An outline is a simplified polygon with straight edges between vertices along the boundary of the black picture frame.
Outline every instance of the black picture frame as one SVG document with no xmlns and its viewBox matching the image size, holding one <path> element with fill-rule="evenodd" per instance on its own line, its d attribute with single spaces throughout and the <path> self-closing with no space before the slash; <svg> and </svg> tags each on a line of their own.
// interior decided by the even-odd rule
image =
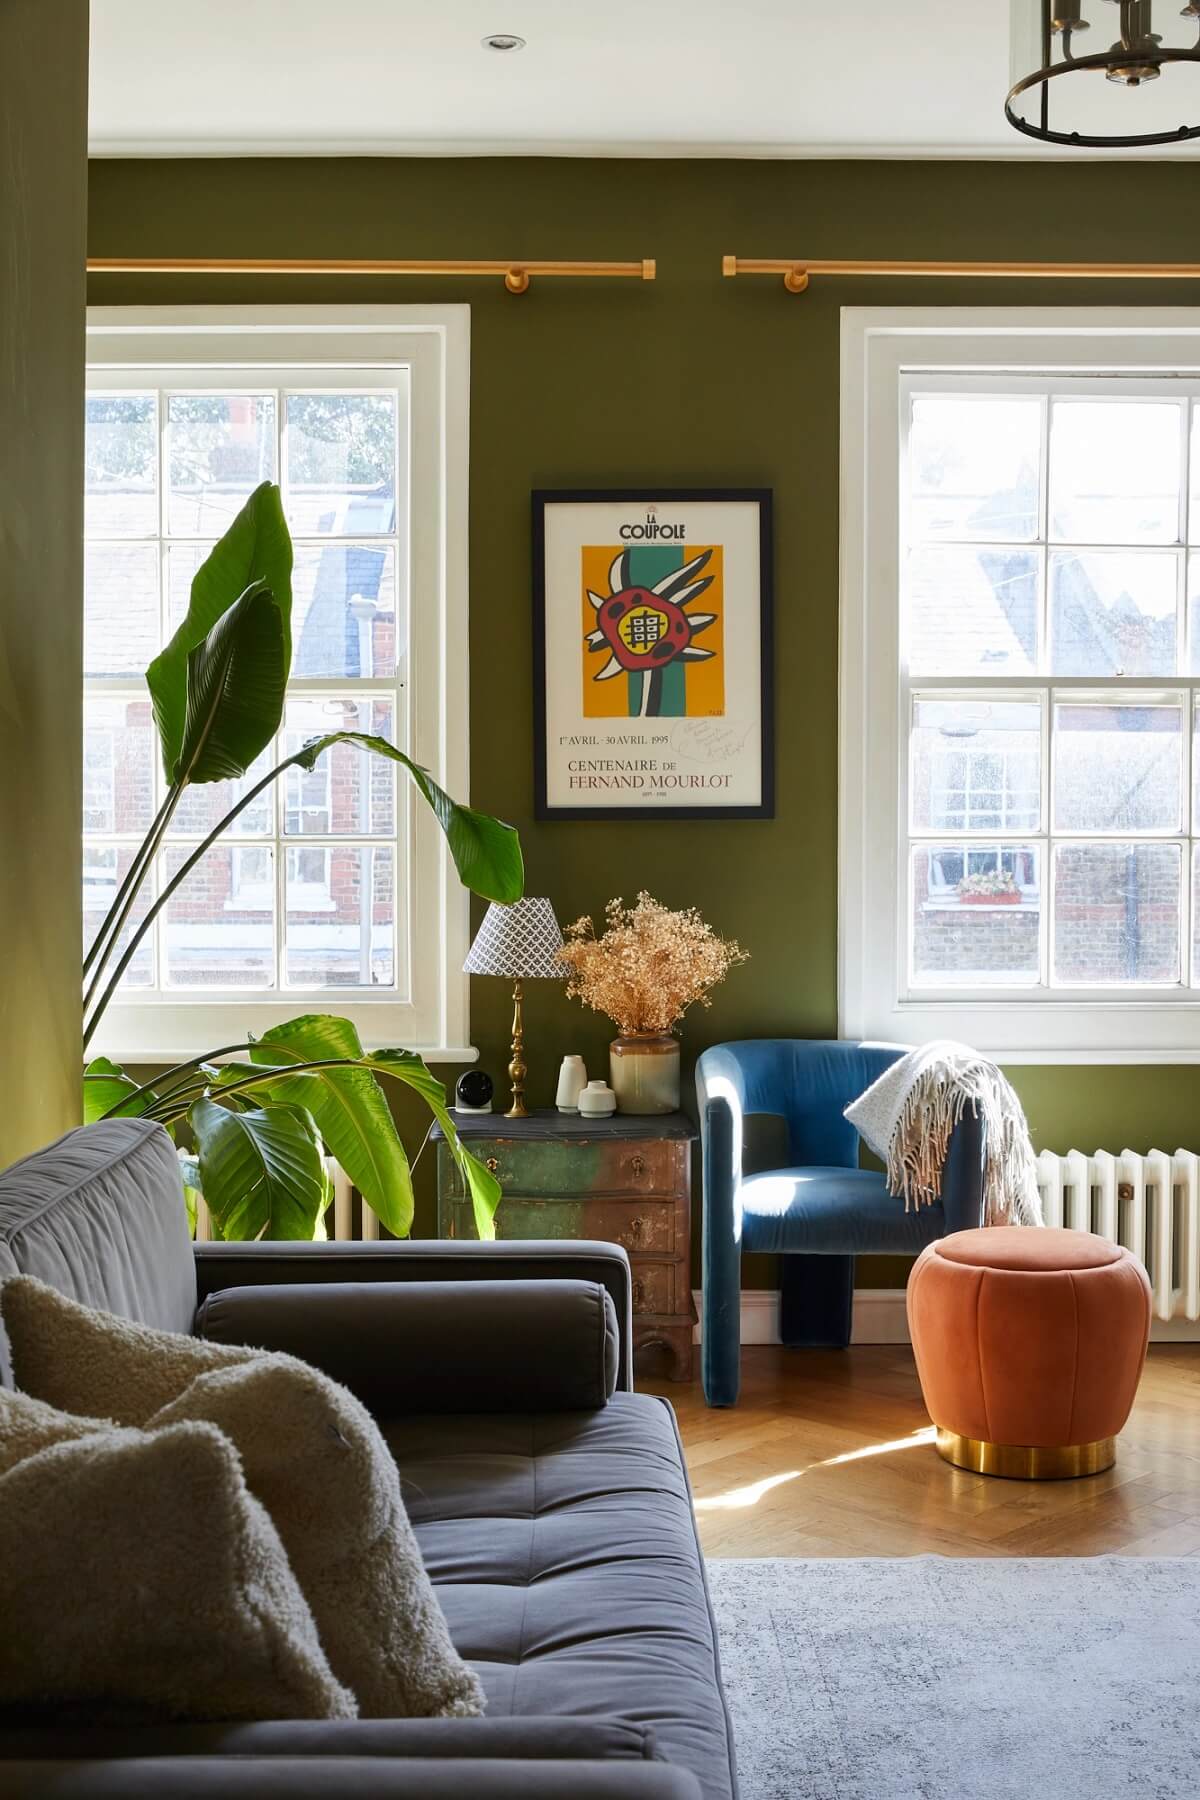
<svg viewBox="0 0 1200 1800">
<path fill-rule="evenodd" d="M 775 817 L 774 694 L 773 492 L 770 488 L 702 487 L 534 489 L 531 498 L 533 603 L 534 765 L 534 817 L 539 821 L 671 821 L 733 819 L 757 820 Z M 640 506 L 715 503 L 753 504 L 758 507 L 759 629 L 759 799 L 755 805 L 704 802 L 694 804 L 653 806 L 549 805 L 547 787 L 547 670 L 546 513 L 549 506 L 589 504 Z"/>
</svg>

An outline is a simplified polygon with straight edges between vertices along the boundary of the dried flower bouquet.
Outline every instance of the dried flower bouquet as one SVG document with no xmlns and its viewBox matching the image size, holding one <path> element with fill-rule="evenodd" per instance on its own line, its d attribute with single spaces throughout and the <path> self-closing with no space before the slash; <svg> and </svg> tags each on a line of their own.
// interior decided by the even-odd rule
<svg viewBox="0 0 1200 1800">
<path fill-rule="evenodd" d="M 616 897 L 605 906 L 605 930 L 597 937 L 591 917 L 584 916 L 567 927 L 560 958 L 568 967 L 567 994 L 609 1017 L 623 1035 L 670 1032 L 692 1004 L 710 1005 L 711 993 L 733 967 L 749 958 L 735 940 L 720 939 L 695 908 L 672 910 L 642 891 L 631 909 Z"/>
</svg>

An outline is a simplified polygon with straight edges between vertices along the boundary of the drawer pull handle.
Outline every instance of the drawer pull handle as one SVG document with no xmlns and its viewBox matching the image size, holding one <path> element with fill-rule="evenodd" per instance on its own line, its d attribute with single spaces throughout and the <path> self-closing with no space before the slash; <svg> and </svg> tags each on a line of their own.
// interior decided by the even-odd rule
<svg viewBox="0 0 1200 1800">
<path fill-rule="evenodd" d="M 495 1174 L 499 1166 L 498 1158 L 493 1156 L 486 1159 L 485 1166 L 488 1172 Z"/>
<path fill-rule="evenodd" d="M 646 1233 L 649 1222 L 646 1217 L 638 1215 L 632 1218 L 630 1222 L 629 1230 L 631 1238 L 637 1243 L 641 1243 Z"/>
<path fill-rule="evenodd" d="M 638 1311 L 644 1310 L 645 1304 L 645 1286 L 643 1280 L 635 1279 L 633 1286 L 633 1310 Z"/>
<path fill-rule="evenodd" d="M 631 1160 L 631 1169 L 632 1173 L 635 1177 L 639 1177 L 644 1174 L 646 1165 L 644 1157 L 640 1154 L 635 1154 Z"/>
</svg>

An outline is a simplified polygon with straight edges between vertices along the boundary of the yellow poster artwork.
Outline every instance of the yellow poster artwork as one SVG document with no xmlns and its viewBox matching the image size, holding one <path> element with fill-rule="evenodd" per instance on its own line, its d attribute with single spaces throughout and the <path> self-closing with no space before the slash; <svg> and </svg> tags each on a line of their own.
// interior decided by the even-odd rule
<svg viewBox="0 0 1200 1800">
<path fill-rule="evenodd" d="M 589 719 L 648 718 L 721 718 L 726 710 L 724 558 L 722 545 L 636 544 L 580 546 L 580 658 L 583 717 Z"/>
</svg>

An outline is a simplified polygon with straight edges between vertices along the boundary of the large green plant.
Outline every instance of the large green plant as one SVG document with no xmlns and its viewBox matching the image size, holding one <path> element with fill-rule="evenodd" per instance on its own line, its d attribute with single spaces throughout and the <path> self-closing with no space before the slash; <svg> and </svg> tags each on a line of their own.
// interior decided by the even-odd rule
<svg viewBox="0 0 1200 1800">
<path fill-rule="evenodd" d="M 492 1236 L 499 1184 L 459 1143 L 441 1085 L 415 1053 L 398 1049 L 365 1053 L 353 1024 L 334 1015 L 308 1015 L 177 1065 L 149 1084 L 140 1084 L 107 1058 L 93 1057 L 84 1071 L 84 1117 L 143 1116 L 174 1130 L 186 1121 L 196 1144 L 199 1182 L 216 1231 L 225 1238 L 312 1238 L 330 1197 L 323 1152 L 332 1154 L 391 1233 L 407 1236 L 413 1217 L 412 1173 L 380 1081 L 395 1081 L 419 1093 L 443 1128 L 473 1201 L 479 1236 Z M 137 902 L 182 796 L 190 786 L 242 777 L 280 730 L 291 658 L 291 544 L 277 486 L 263 483 L 195 574 L 186 618 L 147 674 L 166 778 L 166 796 L 83 962 L 85 1053 L 123 975 L 155 918 L 199 861 L 246 807 L 291 766 L 309 769 L 334 744 L 346 743 L 402 765 L 439 822 L 462 883 L 485 898 L 510 903 L 523 893 L 523 863 L 515 829 L 453 801 L 420 767 L 384 739 L 356 732 L 333 732 L 310 741 L 252 786 L 172 876 L 140 919 L 131 924 Z"/>
</svg>

